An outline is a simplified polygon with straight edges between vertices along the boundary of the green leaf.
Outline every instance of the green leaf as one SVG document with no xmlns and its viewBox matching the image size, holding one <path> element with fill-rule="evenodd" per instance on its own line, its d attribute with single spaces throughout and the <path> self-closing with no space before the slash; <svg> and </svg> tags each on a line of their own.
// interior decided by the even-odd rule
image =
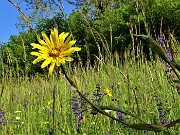
<svg viewBox="0 0 180 135">
<path fill-rule="evenodd" d="M 123 113 L 127 115 L 129 115 L 125 117 L 130 117 L 130 116 L 135 118 L 141 121 L 142 122 L 146 123 L 147 124 L 146 122 L 139 117 L 135 115 L 130 112 L 126 111 L 124 111 L 115 106 L 112 105 L 108 106 L 99 106 L 100 109 L 105 110 L 110 110 Z"/>
<path fill-rule="evenodd" d="M 174 83 L 180 83 L 180 80 L 173 80 Z"/>
<path fill-rule="evenodd" d="M 150 124 L 145 124 L 142 123 L 138 124 L 130 124 L 128 127 L 139 130 L 145 130 L 159 132 L 165 130 L 166 128 L 162 126 L 158 125 Z"/>
<path fill-rule="evenodd" d="M 162 58 L 162 59 L 168 63 L 169 63 L 169 60 L 164 49 L 153 39 L 152 38 L 151 36 L 147 35 L 134 35 L 137 37 L 142 40 L 144 45 L 146 45 L 150 48 L 157 54 L 158 54 L 158 56 Z"/>
<path fill-rule="evenodd" d="M 142 40 L 144 45 L 146 45 L 150 48 L 162 59 L 169 64 L 172 68 L 172 69 L 180 81 L 180 78 L 178 74 L 175 69 L 178 69 L 176 70 L 180 71 L 180 64 L 176 63 L 178 62 L 172 61 L 169 60 L 165 51 L 158 43 L 159 42 L 157 42 L 153 39 L 152 38 L 150 35 L 138 35 L 134 34 L 134 36 L 135 36 Z"/>
<path fill-rule="evenodd" d="M 171 62 L 171 63 L 174 67 L 175 68 L 180 72 L 180 62 L 178 62 L 174 60 L 172 61 Z"/>
<path fill-rule="evenodd" d="M 91 114 L 96 115 L 98 114 L 98 111 L 94 108 L 92 108 L 91 113 Z"/>
</svg>

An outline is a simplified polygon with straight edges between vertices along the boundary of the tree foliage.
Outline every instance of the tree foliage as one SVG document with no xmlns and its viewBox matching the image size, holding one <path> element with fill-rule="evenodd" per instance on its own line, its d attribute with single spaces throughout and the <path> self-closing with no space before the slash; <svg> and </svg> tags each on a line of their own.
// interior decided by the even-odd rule
<svg viewBox="0 0 180 135">
<path fill-rule="evenodd" d="M 173 33 L 176 37 L 177 40 L 180 40 L 180 29 L 179 31 L 180 23 L 180 1 L 178 0 L 132 0 L 86 0 L 65 0 L 77 8 L 66 19 L 62 10 L 63 8 L 62 1 L 58 2 L 53 0 L 49 1 L 33 1 L 35 0 L 28 1 L 24 0 L 28 5 L 28 6 L 33 12 L 31 19 L 32 22 L 36 20 L 36 24 L 35 29 L 40 36 L 41 31 L 45 31 L 49 36 L 50 30 L 54 27 L 58 27 L 59 32 L 70 32 L 73 34 L 73 38 L 77 40 L 77 45 L 83 49 L 79 54 L 81 59 L 85 64 L 87 60 L 94 60 L 94 55 L 99 56 L 106 55 L 110 53 L 119 52 L 122 59 L 125 52 L 125 50 L 130 51 L 133 49 L 132 34 L 151 34 L 154 39 L 155 39 L 163 33 L 164 33 L 167 38 L 168 33 Z M 11 36 L 8 43 L 5 43 L 1 48 L 1 58 L 3 61 L 4 66 L 9 65 L 13 66 L 15 70 L 18 64 L 19 72 L 43 72 L 38 68 L 37 68 L 31 64 L 33 58 L 30 54 L 31 48 L 29 43 L 37 42 L 36 36 L 33 32 L 29 30 L 30 31 L 19 33 L 19 36 Z M 10 55 L 11 61 L 9 64 L 7 59 Z M 74 56 L 76 61 L 77 56 Z M 52 14 L 49 17 L 48 14 Z M 43 15 L 41 15 L 40 10 Z"/>
<path fill-rule="evenodd" d="M 37 42 L 36 35 L 31 31 L 26 31 L 28 32 L 23 32 L 18 35 L 19 36 L 12 35 L 9 40 L 9 42 L 4 44 L 1 48 L 1 56 L 2 62 L 4 69 L 8 68 L 10 69 L 6 70 L 5 71 L 6 74 L 10 74 L 15 71 L 17 73 L 23 75 L 21 74 L 26 74 L 31 73 L 40 72 L 39 68 L 36 67 L 38 66 L 34 66 L 32 65 L 32 61 L 34 58 L 30 55 L 28 54 L 31 52 L 31 48 L 30 43 L 35 42 Z"/>
</svg>

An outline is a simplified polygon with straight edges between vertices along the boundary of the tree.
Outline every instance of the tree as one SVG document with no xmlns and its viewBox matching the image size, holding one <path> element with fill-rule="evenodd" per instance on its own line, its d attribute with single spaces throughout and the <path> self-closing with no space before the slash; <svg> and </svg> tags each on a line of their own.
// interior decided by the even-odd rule
<svg viewBox="0 0 180 135">
<path fill-rule="evenodd" d="M 30 30 L 26 32 L 21 32 L 18 36 L 12 35 L 10 38 L 8 43 L 4 43 L 4 44 L 1 48 L 1 58 L 5 67 L 3 68 L 8 68 L 8 72 L 11 71 L 12 73 L 15 72 L 14 75 L 16 76 L 17 74 L 21 75 L 26 74 L 40 72 L 40 70 L 36 65 L 32 65 L 32 62 L 34 58 L 30 55 L 31 49 L 30 43 L 35 42 L 37 42 L 37 38 L 35 34 L 31 31 Z M 42 73 L 42 70 L 41 71 Z"/>
</svg>

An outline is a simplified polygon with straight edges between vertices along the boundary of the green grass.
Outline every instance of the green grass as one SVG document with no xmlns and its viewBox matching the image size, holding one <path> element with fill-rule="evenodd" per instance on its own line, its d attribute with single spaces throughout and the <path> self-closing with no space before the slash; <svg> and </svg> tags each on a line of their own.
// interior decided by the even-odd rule
<svg viewBox="0 0 180 135">
<path fill-rule="evenodd" d="M 144 132 L 124 127 L 122 124 L 112 120 L 107 117 L 100 114 L 93 116 L 91 113 L 91 107 L 86 104 L 87 111 L 83 113 L 84 120 L 80 124 L 80 133 L 77 132 L 75 125 L 77 121 L 71 109 L 71 97 L 78 94 L 70 89 L 70 85 L 63 75 L 59 74 L 51 78 L 44 77 L 18 78 L 16 79 L 10 78 L 5 81 L 3 81 L 4 87 L 1 99 L 1 108 L 6 114 L 6 124 L 1 126 L 3 128 L 0 132 L 0 134 L 8 134 L 17 135 L 21 134 L 23 135 L 27 133 L 30 135 L 44 134 L 48 134 L 49 130 L 53 128 L 53 118 L 50 113 L 54 104 L 49 104 L 47 103 L 53 99 L 53 90 L 55 90 L 55 101 L 54 124 L 55 134 L 59 135 L 62 134 L 67 134 L 71 135 L 76 134 L 95 134 L 99 135 L 101 134 L 106 135 L 109 133 L 112 135 L 137 135 L 144 134 Z M 70 68 L 66 68 L 71 77 L 76 83 L 82 92 L 87 94 L 87 98 L 91 100 L 93 98 L 93 94 L 96 90 L 96 86 L 100 86 L 102 94 L 106 87 L 112 91 L 113 97 L 103 96 L 102 105 L 114 105 L 125 111 L 131 112 L 147 122 L 160 124 L 158 108 L 157 104 L 162 102 L 166 115 L 165 121 L 168 122 L 180 118 L 179 107 L 179 96 L 173 83 L 170 82 L 164 72 L 166 68 L 163 62 L 158 61 L 153 63 L 144 62 L 136 62 L 132 60 L 122 65 L 117 62 L 113 66 L 110 62 L 106 64 L 96 64 L 92 67 L 81 68 L 80 66 L 75 66 L 73 70 Z M 175 126 L 169 129 L 167 134 L 172 134 L 174 135 L 180 133 L 179 123 Z M 127 115 L 124 116 L 124 120 L 132 124 L 141 122 Z M 165 132 L 156 133 L 151 131 L 148 133 L 153 135 L 158 134 L 163 135 Z M 113 116 L 117 117 L 115 112 L 110 112 Z M 21 119 L 16 120 L 17 116 Z M 22 112 L 14 113 L 17 111 L 21 111 Z"/>
</svg>

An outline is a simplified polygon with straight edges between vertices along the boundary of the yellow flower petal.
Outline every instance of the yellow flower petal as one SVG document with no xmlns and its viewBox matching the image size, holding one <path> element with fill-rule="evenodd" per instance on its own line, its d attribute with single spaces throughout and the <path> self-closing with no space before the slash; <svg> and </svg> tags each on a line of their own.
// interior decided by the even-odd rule
<svg viewBox="0 0 180 135">
<path fill-rule="evenodd" d="M 111 96 L 112 96 L 112 93 L 109 93 L 106 95 Z"/>
<path fill-rule="evenodd" d="M 51 76 L 54 69 L 55 63 L 51 63 L 49 70 L 49 76 Z"/>
<path fill-rule="evenodd" d="M 38 42 L 42 45 L 48 45 L 42 40 L 41 40 L 39 36 L 37 36 Z"/>
<path fill-rule="evenodd" d="M 67 61 L 69 61 L 69 62 L 73 61 L 73 58 L 70 57 L 70 54 L 74 53 L 75 51 L 79 51 L 82 49 L 78 47 L 73 47 L 71 46 L 75 44 L 76 40 L 71 40 L 72 35 L 69 35 L 69 33 L 62 32 L 59 36 L 58 34 L 58 30 L 59 29 L 55 28 L 51 30 L 51 33 L 49 39 L 45 32 L 42 32 L 42 34 L 43 40 L 41 40 L 39 36 L 37 37 L 40 44 L 31 43 L 33 44 L 31 44 L 34 50 L 35 49 L 39 49 L 38 52 L 31 52 L 31 55 L 38 56 L 33 62 L 33 64 L 37 64 L 36 63 L 42 60 L 46 60 L 42 63 L 41 68 L 44 68 L 50 64 L 49 71 L 49 75 L 52 75 L 53 70 L 55 65 L 59 66 Z"/>
<path fill-rule="evenodd" d="M 62 44 L 63 42 L 64 44 L 64 41 L 69 34 L 69 33 L 62 32 L 59 36 L 59 38 L 60 44 L 57 44 L 61 46 Z"/>
<path fill-rule="evenodd" d="M 56 29 L 55 27 L 53 31 L 51 28 L 51 33 L 50 38 L 52 45 L 53 49 L 56 45 L 57 47 L 57 44 L 59 44 L 58 31 L 57 27 Z"/>
<path fill-rule="evenodd" d="M 36 58 L 33 62 L 33 64 L 35 64 L 39 62 L 40 61 L 44 60 L 43 56 L 40 56 Z"/>
<path fill-rule="evenodd" d="M 104 91 L 105 95 L 112 96 L 112 93 L 111 92 L 107 87 Z"/>
<path fill-rule="evenodd" d="M 50 38 L 51 44 L 53 49 L 55 45 L 54 46 L 55 41 L 53 40 L 55 40 L 52 34 L 51 33 Z"/>
<path fill-rule="evenodd" d="M 31 46 L 33 46 L 33 49 L 38 49 L 43 51 L 47 48 L 38 44 L 32 43 L 31 42 Z"/>
<path fill-rule="evenodd" d="M 65 55 L 69 55 L 75 52 L 76 51 L 80 51 L 82 49 L 78 47 L 71 47 L 71 48 L 63 52 Z"/>
<path fill-rule="evenodd" d="M 38 52 L 32 52 L 29 54 L 36 56 L 40 56 L 42 54 Z"/>
<path fill-rule="evenodd" d="M 58 59 L 56 62 L 56 65 L 59 66 L 60 66 L 60 65 L 65 63 L 65 59 L 64 58 L 60 58 L 62 59 Z"/>
<path fill-rule="evenodd" d="M 51 43 L 48 37 L 45 32 L 41 32 L 42 35 L 44 40 L 49 47 L 51 44 Z"/>
<path fill-rule="evenodd" d="M 64 57 L 65 60 L 70 62 L 71 61 L 75 60 L 74 59 L 70 57 Z"/>
<path fill-rule="evenodd" d="M 41 68 L 45 68 L 47 65 L 51 63 L 51 58 L 49 58 L 45 60 L 41 66 Z"/>
<path fill-rule="evenodd" d="M 72 36 L 72 34 L 70 34 L 67 38 L 65 42 L 65 44 L 66 46 L 69 42 Z"/>
<path fill-rule="evenodd" d="M 51 42 L 55 43 L 53 44 L 58 44 L 59 43 L 58 32 L 57 28 L 54 28 L 54 32 L 52 29 L 51 32 L 50 38 L 51 36 Z"/>
<path fill-rule="evenodd" d="M 67 44 L 67 48 L 69 48 L 76 43 L 76 40 L 72 40 Z"/>
<path fill-rule="evenodd" d="M 56 60 L 56 65 L 59 66 L 63 63 L 61 62 L 63 61 L 59 60 L 57 62 Z"/>
</svg>

